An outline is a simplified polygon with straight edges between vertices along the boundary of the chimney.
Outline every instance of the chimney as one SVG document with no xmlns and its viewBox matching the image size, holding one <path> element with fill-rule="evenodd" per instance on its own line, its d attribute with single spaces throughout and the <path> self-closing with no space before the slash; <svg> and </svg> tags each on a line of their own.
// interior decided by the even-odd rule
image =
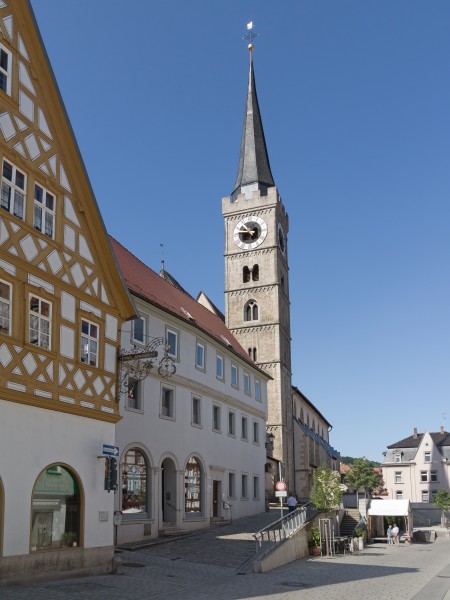
<svg viewBox="0 0 450 600">
<path fill-rule="evenodd" d="M 445 435 L 445 431 L 443 426 L 440 427 L 440 432 L 441 436 L 444 436 Z"/>
<path fill-rule="evenodd" d="M 418 437 L 417 428 L 414 428 L 413 433 L 413 439 L 417 439 Z"/>
</svg>

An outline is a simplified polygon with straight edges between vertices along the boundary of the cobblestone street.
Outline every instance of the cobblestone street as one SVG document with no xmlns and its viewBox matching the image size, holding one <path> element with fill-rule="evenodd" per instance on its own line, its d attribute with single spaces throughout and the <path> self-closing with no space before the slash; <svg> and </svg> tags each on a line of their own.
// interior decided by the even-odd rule
<svg viewBox="0 0 450 600">
<path fill-rule="evenodd" d="M 262 515 L 257 518 L 242 519 L 233 524 L 220 527 L 187 537 L 135 551 L 123 551 L 119 554 L 122 564 L 119 574 L 42 583 L 29 586 L 0 587 L 0 600 L 68 600 L 75 597 L 85 600 L 148 600 L 152 599 L 191 600 L 337 600 L 343 598 L 389 600 L 450 600 L 450 539 L 439 536 L 434 543 L 415 544 L 411 546 L 389 547 L 385 544 L 375 544 L 356 554 L 332 557 L 304 558 L 265 574 L 237 575 L 236 570 L 254 549 L 251 532 L 256 530 L 256 524 L 267 518 Z"/>
</svg>

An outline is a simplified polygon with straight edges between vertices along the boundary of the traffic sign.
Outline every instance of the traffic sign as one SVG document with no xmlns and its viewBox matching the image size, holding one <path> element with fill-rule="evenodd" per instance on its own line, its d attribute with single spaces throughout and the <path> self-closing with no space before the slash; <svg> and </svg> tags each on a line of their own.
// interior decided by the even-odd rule
<svg viewBox="0 0 450 600">
<path fill-rule="evenodd" d="M 286 490 L 286 483 L 283 481 L 278 481 L 275 486 L 277 491 L 282 491 Z"/>
<path fill-rule="evenodd" d="M 275 496 L 278 497 L 287 497 L 287 491 L 275 491 Z"/>
<path fill-rule="evenodd" d="M 102 454 L 105 456 L 110 456 L 115 457 L 119 456 L 119 447 L 114 445 L 104 444 L 103 445 Z"/>
</svg>

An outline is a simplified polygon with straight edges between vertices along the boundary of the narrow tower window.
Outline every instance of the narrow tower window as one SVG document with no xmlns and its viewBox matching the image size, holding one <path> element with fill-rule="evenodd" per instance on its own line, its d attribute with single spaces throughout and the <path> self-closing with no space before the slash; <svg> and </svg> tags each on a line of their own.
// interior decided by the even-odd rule
<svg viewBox="0 0 450 600">
<path fill-rule="evenodd" d="M 243 269 L 243 283 L 246 283 L 250 281 L 250 268 L 249 270 L 248 266 L 244 266 Z"/>
<path fill-rule="evenodd" d="M 254 265 L 252 271 L 252 280 L 255 281 L 259 281 L 259 265 Z"/>
</svg>

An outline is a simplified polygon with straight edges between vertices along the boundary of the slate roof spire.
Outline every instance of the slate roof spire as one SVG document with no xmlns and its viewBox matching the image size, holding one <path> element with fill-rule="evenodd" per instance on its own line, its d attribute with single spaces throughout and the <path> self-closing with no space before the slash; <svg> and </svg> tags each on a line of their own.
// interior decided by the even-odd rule
<svg viewBox="0 0 450 600">
<path fill-rule="evenodd" d="M 248 87 L 247 97 L 244 115 L 243 129 L 242 133 L 238 171 L 232 195 L 232 198 L 246 190 L 241 189 L 251 185 L 251 190 L 259 189 L 264 194 L 269 187 L 275 186 L 270 166 L 256 90 L 253 63 L 253 44 L 249 44 L 250 57 Z"/>
</svg>

